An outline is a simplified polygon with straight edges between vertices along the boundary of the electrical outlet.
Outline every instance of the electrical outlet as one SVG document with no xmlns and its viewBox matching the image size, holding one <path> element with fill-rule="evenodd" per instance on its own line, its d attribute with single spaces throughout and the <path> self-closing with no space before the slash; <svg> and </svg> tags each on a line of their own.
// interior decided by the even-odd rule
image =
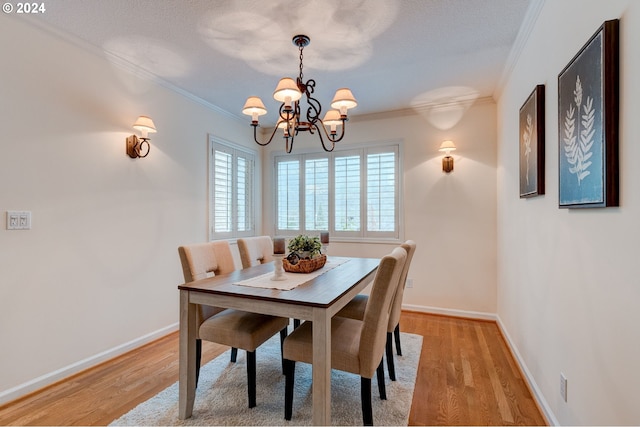
<svg viewBox="0 0 640 427">
<path fill-rule="evenodd" d="M 408 278 L 406 281 L 406 288 L 413 288 L 413 280 L 412 278 Z"/>
<path fill-rule="evenodd" d="M 560 392 L 561 396 L 566 403 L 567 401 L 567 380 L 566 376 L 562 373 L 560 373 Z"/>
</svg>

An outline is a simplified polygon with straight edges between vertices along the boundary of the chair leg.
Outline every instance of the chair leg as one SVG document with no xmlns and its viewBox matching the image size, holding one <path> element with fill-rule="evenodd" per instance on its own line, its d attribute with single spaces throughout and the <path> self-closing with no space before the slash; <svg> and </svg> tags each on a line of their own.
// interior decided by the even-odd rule
<svg viewBox="0 0 640 427">
<path fill-rule="evenodd" d="M 280 342 L 281 352 L 282 368 L 283 374 L 286 374 L 285 369 L 285 364 L 283 356 L 283 347 L 284 341 L 288 335 L 288 328 L 286 327 L 280 331 Z"/>
<path fill-rule="evenodd" d="M 387 331 L 386 346 L 386 351 L 387 365 L 389 373 L 390 379 L 395 382 L 396 378 L 393 354 L 393 333 Z"/>
<path fill-rule="evenodd" d="M 381 400 L 385 400 L 387 399 L 386 394 L 386 389 L 384 377 L 384 369 L 383 365 L 384 361 L 382 359 L 377 369 L 377 379 L 380 398 Z"/>
<path fill-rule="evenodd" d="M 293 392 L 294 388 L 295 366 L 295 361 L 284 359 L 285 373 L 285 414 L 284 416 L 285 420 L 291 420 L 292 416 Z"/>
<path fill-rule="evenodd" d="M 394 332 L 395 337 L 396 351 L 398 356 L 402 356 L 401 346 L 400 339 L 400 335 L 399 324 L 397 324 L 395 329 Z"/>
<path fill-rule="evenodd" d="M 232 363 L 236 363 L 237 359 L 238 348 L 232 347 L 231 352 L 231 357 L 230 359 Z"/>
<path fill-rule="evenodd" d="M 256 406 L 256 358 L 255 351 L 251 352 L 247 351 L 247 368 L 248 390 L 248 396 L 249 408 L 252 408 Z"/>
<path fill-rule="evenodd" d="M 361 401 L 362 407 L 363 425 L 368 426 L 372 426 L 373 424 L 372 406 L 371 399 L 371 379 L 367 378 L 361 377 Z"/>
<path fill-rule="evenodd" d="M 201 361 L 202 349 L 202 340 L 200 339 L 196 339 L 196 388 L 197 388 L 200 370 Z"/>
</svg>

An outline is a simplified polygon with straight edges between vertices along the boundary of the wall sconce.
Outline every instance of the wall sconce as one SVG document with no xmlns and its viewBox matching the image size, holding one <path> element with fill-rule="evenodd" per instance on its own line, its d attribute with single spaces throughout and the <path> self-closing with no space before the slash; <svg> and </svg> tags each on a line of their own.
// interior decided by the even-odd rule
<svg viewBox="0 0 640 427">
<path fill-rule="evenodd" d="M 456 150 L 456 148 L 453 141 L 447 140 L 443 141 L 439 149 L 440 152 L 445 152 L 445 156 L 442 160 L 442 168 L 443 172 L 448 173 L 452 172 L 454 167 L 454 161 L 452 156 L 450 156 L 450 152 Z"/>
<path fill-rule="evenodd" d="M 135 135 L 132 135 L 126 138 L 126 152 L 129 157 L 134 158 L 143 158 L 147 156 L 150 150 L 150 146 L 149 142 L 148 133 L 153 133 L 157 132 L 152 119 L 146 116 L 139 116 L 133 126 L 133 128 L 141 132 L 141 138 L 139 138 Z M 146 143 L 146 151 L 142 156 L 143 147 Z"/>
</svg>

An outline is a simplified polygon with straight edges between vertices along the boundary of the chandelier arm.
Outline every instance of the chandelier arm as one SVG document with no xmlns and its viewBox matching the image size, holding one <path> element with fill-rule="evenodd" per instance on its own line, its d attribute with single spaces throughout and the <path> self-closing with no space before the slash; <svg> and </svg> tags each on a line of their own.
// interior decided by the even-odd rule
<svg viewBox="0 0 640 427">
<path fill-rule="evenodd" d="M 318 127 L 314 122 L 311 127 L 311 128 L 315 128 L 317 130 L 317 134 L 321 142 L 322 148 L 323 146 L 324 151 L 328 152 L 332 152 L 334 150 L 335 146 L 335 141 L 331 138 L 327 132 L 325 127 L 320 119 L 317 120 L 321 123 L 321 125 L 322 131 L 318 129 Z M 323 136 L 322 136 L 323 130 L 327 137 L 331 143 L 331 148 L 329 149 L 326 147 Z"/>
<path fill-rule="evenodd" d="M 289 136 L 285 136 L 285 150 L 288 155 L 292 152 L 294 140 L 295 140 L 295 135 L 297 134 L 297 130 L 294 125 L 290 129 L 289 134 Z"/>
<path fill-rule="evenodd" d="M 330 141 L 334 143 L 340 142 L 343 138 L 345 134 L 345 127 L 346 129 L 345 123 L 348 119 L 342 119 L 342 123 L 340 136 L 339 137 L 333 136 L 329 133 L 328 132 L 325 125 L 324 124 L 321 119 L 317 120 L 322 124 L 322 128 L 325 134 Z"/>
<path fill-rule="evenodd" d="M 275 134 L 278 128 L 277 125 L 274 129 L 270 137 L 267 142 L 261 143 L 263 142 L 258 141 L 257 136 L 257 129 L 258 125 L 256 124 L 252 124 L 252 125 L 254 128 L 254 140 L 257 144 L 261 146 L 265 146 L 269 144 L 272 141 Z"/>
<path fill-rule="evenodd" d="M 319 120 L 322 112 L 322 107 L 319 101 L 308 94 L 307 95 L 307 103 L 308 105 L 306 113 L 307 120 L 314 123 Z"/>
</svg>

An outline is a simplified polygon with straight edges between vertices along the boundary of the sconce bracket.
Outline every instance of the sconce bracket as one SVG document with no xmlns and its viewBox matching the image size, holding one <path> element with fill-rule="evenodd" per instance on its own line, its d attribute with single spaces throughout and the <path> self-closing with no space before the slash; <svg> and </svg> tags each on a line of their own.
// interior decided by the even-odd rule
<svg viewBox="0 0 640 427">
<path fill-rule="evenodd" d="M 143 138 L 139 139 L 136 135 L 132 135 L 126 138 L 126 152 L 129 157 L 134 158 L 143 158 L 147 156 L 150 150 L 150 146 L 147 138 Z M 147 146 L 146 152 L 141 156 L 142 146 L 145 142 Z"/>
<path fill-rule="evenodd" d="M 442 160 L 442 166 L 443 170 L 445 173 L 449 173 L 453 171 L 454 167 L 454 163 L 453 158 L 452 156 L 444 156 Z"/>
</svg>

